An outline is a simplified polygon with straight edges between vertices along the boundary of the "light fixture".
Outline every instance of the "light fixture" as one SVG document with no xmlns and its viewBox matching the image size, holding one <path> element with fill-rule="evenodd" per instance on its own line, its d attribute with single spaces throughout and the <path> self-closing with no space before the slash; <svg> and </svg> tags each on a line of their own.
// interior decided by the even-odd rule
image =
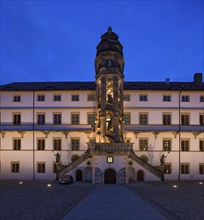
<svg viewBox="0 0 204 220">
<path fill-rule="evenodd" d="M 47 184 L 47 187 L 51 187 L 51 184 Z"/>
<path fill-rule="evenodd" d="M 201 181 L 200 180 L 199 185 L 203 185 L 203 182 Z"/>
<path fill-rule="evenodd" d="M 173 185 L 173 188 L 177 188 L 178 186 L 177 185 Z"/>
<path fill-rule="evenodd" d="M 21 185 L 24 183 L 21 181 L 18 183 Z"/>
</svg>

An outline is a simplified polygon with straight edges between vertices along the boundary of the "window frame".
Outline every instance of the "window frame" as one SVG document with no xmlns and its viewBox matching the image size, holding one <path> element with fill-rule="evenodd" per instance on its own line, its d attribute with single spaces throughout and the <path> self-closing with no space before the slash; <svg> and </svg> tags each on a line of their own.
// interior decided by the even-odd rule
<svg viewBox="0 0 204 220">
<path fill-rule="evenodd" d="M 80 137 L 71 137 L 71 150 L 74 151 L 79 151 L 80 149 Z"/>
<path fill-rule="evenodd" d="M 181 163 L 180 166 L 180 173 L 183 174 L 190 174 L 190 163 Z"/>
<path fill-rule="evenodd" d="M 162 98 L 163 102 L 171 102 L 172 98 L 172 96 L 170 95 L 163 95 L 163 100 Z M 169 99 L 168 100 L 168 98 L 169 98 Z M 166 100 L 165 101 L 165 99 L 166 99 Z"/>
<path fill-rule="evenodd" d="M 94 125 L 95 123 L 96 117 L 96 113 L 92 112 L 88 112 L 87 115 L 87 124 L 90 125 Z M 90 116 L 91 116 L 91 117 L 90 118 Z"/>
<path fill-rule="evenodd" d="M 204 113 L 200 113 L 199 116 L 199 125 L 202 126 L 204 125 Z"/>
<path fill-rule="evenodd" d="M 182 126 L 189 126 L 190 124 L 190 113 L 181 113 L 180 118 L 181 116 L 180 121 Z"/>
<path fill-rule="evenodd" d="M 37 114 L 36 118 L 37 116 L 37 122 L 36 120 L 37 125 L 45 125 L 46 123 L 46 113 L 44 112 L 37 112 L 36 116 Z"/>
<path fill-rule="evenodd" d="M 163 150 L 164 151 L 168 151 L 169 153 L 172 149 L 172 139 L 170 138 L 163 138 L 162 142 Z M 170 144 L 170 146 L 167 146 L 165 142 L 169 142 Z"/>
<path fill-rule="evenodd" d="M 37 173 L 40 174 L 45 174 L 46 172 L 46 162 L 36 162 L 37 166 Z"/>
<path fill-rule="evenodd" d="M 199 139 L 199 151 L 204 152 L 204 139 Z"/>
<path fill-rule="evenodd" d="M 62 113 L 60 112 L 54 112 L 53 115 L 53 125 L 61 125 L 62 123 Z"/>
<path fill-rule="evenodd" d="M 46 142 L 46 138 L 40 138 L 42 137 L 38 138 L 37 139 L 37 149 L 38 151 L 42 151 L 45 150 Z"/>
<path fill-rule="evenodd" d="M 139 150 L 142 151 L 148 151 L 148 149 L 149 139 L 147 138 L 139 138 Z M 142 142 L 146 142 L 147 143 L 142 143 Z M 142 146 L 143 145 L 145 146 Z"/>
<path fill-rule="evenodd" d="M 168 174 L 166 175 L 172 174 L 172 163 L 164 163 L 164 174 Z"/>
<path fill-rule="evenodd" d="M 181 102 L 190 102 L 190 95 L 181 95 Z"/>
<path fill-rule="evenodd" d="M 12 140 L 13 144 L 13 150 L 18 151 L 19 149 L 20 151 L 22 146 L 21 139 L 23 138 L 18 137 L 15 137 L 12 139 L 13 141 Z"/>
<path fill-rule="evenodd" d="M 189 152 L 190 150 L 190 139 L 184 138 L 182 138 L 181 141 L 180 146 L 181 144 L 181 151 L 184 152 Z"/>
<path fill-rule="evenodd" d="M 139 125 L 148 125 L 148 117 L 149 119 L 148 114 L 147 112 L 139 112 Z M 145 118 L 146 116 L 146 120 Z"/>
<path fill-rule="evenodd" d="M 20 162 L 18 161 L 11 161 L 11 173 L 20 173 Z"/>
<path fill-rule="evenodd" d="M 80 112 L 71 112 L 71 124 L 74 125 L 79 125 L 80 123 Z"/>
<path fill-rule="evenodd" d="M 147 102 L 148 100 L 148 94 L 139 94 L 139 101 L 142 102 Z"/>
<path fill-rule="evenodd" d="M 124 120 L 122 121 L 124 121 L 124 125 L 130 125 L 131 123 L 131 112 L 125 112 L 123 116 Z M 128 122 L 127 120 L 127 115 L 129 118 Z"/>
<path fill-rule="evenodd" d="M 56 102 L 61 102 L 61 94 L 54 94 L 53 97 L 53 101 Z"/>
<path fill-rule="evenodd" d="M 53 137 L 53 150 L 56 151 L 61 151 L 62 149 L 62 138 L 60 137 Z"/>
<path fill-rule="evenodd" d="M 162 115 L 162 125 L 167 126 L 173 125 L 172 124 L 172 113 L 168 112 L 163 112 Z"/>
<path fill-rule="evenodd" d="M 129 94 L 123 94 L 123 101 L 131 101 L 131 95 Z"/>
<path fill-rule="evenodd" d="M 21 125 L 21 113 L 19 112 L 13 112 L 12 115 L 13 121 L 13 125 Z"/>
<path fill-rule="evenodd" d="M 76 101 L 80 101 L 80 97 L 79 94 L 72 94 L 71 97 L 71 101 L 74 102 Z"/>
<path fill-rule="evenodd" d="M 37 102 L 44 102 L 45 100 L 45 95 L 43 94 L 37 94 Z"/>
<path fill-rule="evenodd" d="M 199 163 L 199 173 L 200 175 L 204 175 L 204 163 Z"/>
<path fill-rule="evenodd" d="M 87 101 L 96 101 L 96 95 L 94 94 L 87 94 Z"/>
<path fill-rule="evenodd" d="M 13 102 L 21 102 L 21 95 L 13 95 Z"/>
</svg>

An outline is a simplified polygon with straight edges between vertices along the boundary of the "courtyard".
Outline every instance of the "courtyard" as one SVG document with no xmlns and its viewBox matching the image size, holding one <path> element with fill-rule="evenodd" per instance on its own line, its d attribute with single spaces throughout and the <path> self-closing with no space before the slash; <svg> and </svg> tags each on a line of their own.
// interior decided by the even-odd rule
<svg viewBox="0 0 204 220">
<path fill-rule="evenodd" d="M 60 185 L 56 182 L 42 181 L 25 181 L 21 182 L 17 181 L 1 181 L 0 190 L 0 220 L 15 220 L 19 219 L 24 220 L 30 219 L 35 220 L 60 220 L 74 207 L 79 204 L 81 200 L 82 200 L 99 185 L 93 185 L 89 183 L 75 183 L 71 185 Z M 137 193 L 141 198 L 168 219 L 202 220 L 204 214 L 203 206 L 204 202 L 204 181 L 182 181 L 180 182 L 176 181 L 168 182 L 142 182 L 132 183 L 124 186 L 129 188 L 133 193 Z"/>
</svg>

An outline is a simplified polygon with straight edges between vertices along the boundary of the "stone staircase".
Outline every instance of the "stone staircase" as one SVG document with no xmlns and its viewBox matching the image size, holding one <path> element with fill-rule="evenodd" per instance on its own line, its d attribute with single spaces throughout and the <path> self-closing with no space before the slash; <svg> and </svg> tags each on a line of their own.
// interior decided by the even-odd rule
<svg viewBox="0 0 204 220">
<path fill-rule="evenodd" d="M 149 164 L 136 155 L 133 151 L 131 151 L 128 157 L 140 165 L 151 173 L 156 176 L 162 180 L 163 180 L 163 177 L 162 172 Z"/>
<path fill-rule="evenodd" d="M 64 167 L 64 168 L 60 170 L 59 175 L 59 177 L 63 177 L 65 175 L 70 171 L 75 168 L 90 157 L 91 155 L 89 151 L 87 151 L 77 159 L 68 165 Z"/>
</svg>

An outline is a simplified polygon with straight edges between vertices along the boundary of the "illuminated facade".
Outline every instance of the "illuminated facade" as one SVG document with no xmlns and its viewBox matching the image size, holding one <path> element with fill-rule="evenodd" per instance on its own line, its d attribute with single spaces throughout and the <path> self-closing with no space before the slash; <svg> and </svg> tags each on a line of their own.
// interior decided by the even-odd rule
<svg viewBox="0 0 204 220">
<path fill-rule="evenodd" d="M 193 179 L 204 179 L 204 86 L 201 73 L 195 73 L 193 82 L 170 82 L 167 78 L 166 82 L 124 82 L 124 65 L 123 48 L 116 35 L 109 26 L 107 33 L 103 34 L 97 48 L 95 63 L 95 82 L 61 82 L 13 83 L 0 86 L 1 103 L 0 156 L 1 169 L 0 174 L 1 179 L 53 180 L 57 177 L 61 177 L 67 174 L 73 175 L 75 181 L 90 181 L 94 183 L 127 183 L 131 181 L 149 181 Z M 57 153 L 61 158 L 56 159 Z"/>
</svg>

